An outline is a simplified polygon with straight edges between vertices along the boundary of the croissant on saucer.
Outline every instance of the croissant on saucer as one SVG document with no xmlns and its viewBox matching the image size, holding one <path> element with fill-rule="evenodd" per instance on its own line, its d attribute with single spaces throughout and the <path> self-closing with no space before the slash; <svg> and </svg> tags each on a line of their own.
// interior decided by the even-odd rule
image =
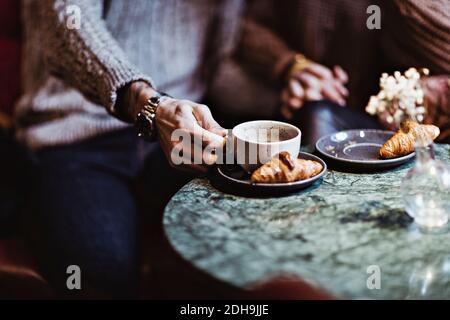
<svg viewBox="0 0 450 320">
<path fill-rule="evenodd" d="M 440 132 L 439 128 L 433 125 L 422 125 L 410 120 L 408 120 L 403 123 L 397 133 L 387 141 L 383 145 L 380 150 L 380 157 L 387 159 L 394 158 L 407 155 L 413 152 L 414 148 L 415 142 L 419 140 L 428 141 L 433 141 L 439 136 Z"/>
<path fill-rule="evenodd" d="M 287 152 L 282 152 L 277 155 L 268 162 L 254 172 L 251 177 L 251 181 L 257 183 L 282 183 L 293 182 L 310 178 L 315 176 L 323 170 L 323 166 L 319 163 L 314 161 L 294 158 Z"/>
</svg>

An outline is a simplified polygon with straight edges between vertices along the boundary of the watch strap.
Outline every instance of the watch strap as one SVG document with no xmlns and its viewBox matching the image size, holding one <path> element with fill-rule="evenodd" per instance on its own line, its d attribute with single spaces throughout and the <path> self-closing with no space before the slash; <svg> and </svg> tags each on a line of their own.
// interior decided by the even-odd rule
<svg viewBox="0 0 450 320">
<path fill-rule="evenodd" d="M 148 99 L 147 103 L 143 107 L 141 111 L 138 114 L 135 121 L 135 126 L 139 137 L 144 139 L 148 141 L 155 141 L 157 136 L 156 121 L 155 121 L 157 109 L 164 97 L 170 97 L 169 95 L 162 92 L 157 92 L 155 95 Z"/>
</svg>

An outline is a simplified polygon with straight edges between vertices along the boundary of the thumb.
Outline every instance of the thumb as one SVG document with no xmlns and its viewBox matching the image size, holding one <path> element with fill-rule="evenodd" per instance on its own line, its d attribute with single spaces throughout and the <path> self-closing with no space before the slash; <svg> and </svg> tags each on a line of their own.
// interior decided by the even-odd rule
<svg viewBox="0 0 450 320">
<path fill-rule="evenodd" d="M 194 108 L 194 115 L 196 118 L 200 126 L 205 129 L 209 131 L 222 137 L 226 136 L 228 132 L 226 129 L 219 125 L 213 117 L 210 110 L 207 106 L 201 105 L 200 105 L 196 108 Z"/>
</svg>

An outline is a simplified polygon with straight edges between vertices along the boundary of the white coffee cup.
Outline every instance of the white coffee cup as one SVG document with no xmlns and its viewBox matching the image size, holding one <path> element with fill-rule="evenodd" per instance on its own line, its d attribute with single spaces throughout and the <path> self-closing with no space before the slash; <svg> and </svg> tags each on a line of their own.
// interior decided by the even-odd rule
<svg viewBox="0 0 450 320">
<path fill-rule="evenodd" d="M 234 146 L 235 158 L 238 164 L 242 166 L 247 172 L 251 172 L 255 170 L 260 166 L 271 160 L 273 157 L 281 152 L 289 152 L 293 157 L 297 157 L 300 151 L 301 139 L 301 130 L 290 124 L 277 121 L 263 120 L 244 122 L 232 129 L 232 133 Z"/>
</svg>

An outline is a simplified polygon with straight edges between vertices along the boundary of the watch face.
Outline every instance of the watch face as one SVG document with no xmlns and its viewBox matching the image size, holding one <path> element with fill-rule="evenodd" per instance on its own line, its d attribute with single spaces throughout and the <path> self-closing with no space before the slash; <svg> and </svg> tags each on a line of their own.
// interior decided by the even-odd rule
<svg viewBox="0 0 450 320">
<path fill-rule="evenodd" d="M 159 103 L 161 97 L 158 95 L 156 96 L 155 96 L 151 98 L 150 99 L 150 103 L 154 106 L 156 107 Z"/>
</svg>

